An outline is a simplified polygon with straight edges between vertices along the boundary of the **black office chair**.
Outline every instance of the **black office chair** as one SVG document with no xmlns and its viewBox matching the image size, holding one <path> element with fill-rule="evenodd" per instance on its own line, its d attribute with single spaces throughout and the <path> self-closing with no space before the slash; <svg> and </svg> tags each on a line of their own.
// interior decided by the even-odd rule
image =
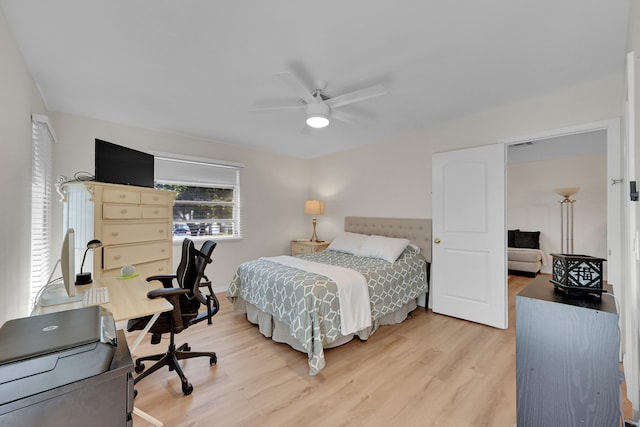
<svg viewBox="0 0 640 427">
<path fill-rule="evenodd" d="M 210 365 L 215 365 L 217 361 L 216 352 L 191 352 L 190 346 L 186 342 L 176 349 L 174 336 L 194 324 L 207 319 L 208 324 L 212 324 L 212 317 L 218 312 L 220 304 L 211 287 L 211 283 L 204 273 L 206 266 L 212 262 L 211 255 L 217 243 L 212 241 L 205 241 L 200 250 L 196 250 L 193 243 L 190 239 L 184 239 L 182 247 L 182 258 L 175 275 L 160 275 L 148 277 L 147 281 L 157 280 L 162 282 L 163 288 L 150 291 L 147 295 L 150 298 L 164 297 L 174 306 L 174 310 L 162 314 L 152 326 L 150 330 L 152 334 L 152 344 L 159 344 L 161 334 L 170 333 L 170 342 L 167 352 L 138 358 L 135 364 L 135 372 L 141 374 L 134 379 L 134 384 L 166 365 L 170 371 L 175 370 L 181 379 L 183 395 L 189 395 L 193 391 L 193 387 L 186 378 L 179 364 L 179 360 L 197 357 L 210 357 Z M 151 316 L 133 319 L 128 322 L 127 328 L 129 332 L 143 329 Z M 145 367 L 142 362 L 149 360 L 157 362 L 144 372 Z M 206 305 L 206 311 L 199 313 L 200 305 Z M 204 287 L 208 288 L 208 294 L 203 294 L 200 289 Z M 173 287 L 174 278 L 180 287 Z"/>
</svg>

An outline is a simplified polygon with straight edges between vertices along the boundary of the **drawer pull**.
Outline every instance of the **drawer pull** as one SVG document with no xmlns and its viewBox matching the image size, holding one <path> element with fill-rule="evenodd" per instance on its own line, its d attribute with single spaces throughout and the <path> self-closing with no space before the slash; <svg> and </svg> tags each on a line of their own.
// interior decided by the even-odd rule
<svg viewBox="0 0 640 427">
<path fill-rule="evenodd" d="M 121 258 L 120 255 L 115 255 L 114 258 L 115 260 L 119 260 Z"/>
<path fill-rule="evenodd" d="M 126 198 L 126 195 L 125 194 L 121 194 L 119 195 L 120 199 L 122 199 Z"/>
<path fill-rule="evenodd" d="M 123 215 L 127 213 L 127 209 L 122 209 L 121 211 L 121 215 L 122 213 Z"/>
<path fill-rule="evenodd" d="M 157 231 L 161 234 L 164 234 L 164 229 L 160 229 Z"/>
<path fill-rule="evenodd" d="M 161 250 L 161 253 L 165 253 L 166 251 L 165 247 L 164 249 L 163 247 Z"/>
<path fill-rule="evenodd" d="M 154 210 L 153 214 L 154 212 L 154 215 L 158 215 L 159 213 L 159 211 L 158 210 Z"/>
<path fill-rule="evenodd" d="M 112 236 L 115 237 L 116 237 L 120 234 L 118 232 L 114 231 L 113 233 L 112 231 Z"/>
</svg>

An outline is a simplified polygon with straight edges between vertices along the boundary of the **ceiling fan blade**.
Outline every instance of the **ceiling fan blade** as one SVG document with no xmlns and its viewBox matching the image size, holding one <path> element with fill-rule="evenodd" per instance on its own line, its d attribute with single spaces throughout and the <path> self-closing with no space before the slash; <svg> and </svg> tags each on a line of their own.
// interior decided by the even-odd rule
<svg viewBox="0 0 640 427">
<path fill-rule="evenodd" d="M 305 86 L 294 76 L 290 73 L 286 72 L 277 73 L 277 77 L 287 86 L 294 91 L 294 93 L 302 99 L 308 104 L 313 103 L 317 103 L 319 102 Z"/>
<path fill-rule="evenodd" d="M 346 112 L 342 110 L 332 110 L 331 114 L 331 118 L 334 118 L 340 121 L 353 125 L 358 125 L 362 124 L 362 120 L 360 120 L 354 115 Z"/>
<path fill-rule="evenodd" d="M 260 112 L 264 111 L 285 110 L 296 110 L 303 109 L 307 106 L 303 104 L 292 104 L 288 104 L 278 105 L 277 104 L 271 105 L 257 106 L 249 110 L 249 112 Z"/>
<path fill-rule="evenodd" d="M 388 94 L 383 85 L 379 84 L 367 88 L 351 92 L 346 94 L 340 95 L 325 101 L 329 106 L 333 108 L 337 108 L 341 106 Z"/>
</svg>

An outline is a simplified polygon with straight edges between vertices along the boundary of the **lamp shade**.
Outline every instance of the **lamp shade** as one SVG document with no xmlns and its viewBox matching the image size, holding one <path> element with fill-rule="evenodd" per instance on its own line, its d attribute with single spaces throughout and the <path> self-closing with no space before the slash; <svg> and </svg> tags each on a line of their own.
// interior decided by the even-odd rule
<svg viewBox="0 0 640 427">
<path fill-rule="evenodd" d="M 318 200 L 308 200 L 306 201 L 305 202 L 305 214 L 312 215 L 322 215 L 324 211 L 324 205 L 322 201 Z"/>
<path fill-rule="evenodd" d="M 92 239 L 87 243 L 87 247 L 84 253 L 81 265 L 80 272 L 76 274 L 76 278 L 75 285 L 83 285 L 88 284 L 92 282 L 91 272 L 83 272 L 84 263 L 86 259 L 87 252 L 91 249 L 91 250 L 99 248 L 103 246 L 102 242 L 96 239 Z"/>
<path fill-rule="evenodd" d="M 579 191 L 579 187 L 566 187 L 564 188 L 559 188 L 555 189 L 555 192 L 560 195 L 566 198 L 568 198 Z"/>
</svg>

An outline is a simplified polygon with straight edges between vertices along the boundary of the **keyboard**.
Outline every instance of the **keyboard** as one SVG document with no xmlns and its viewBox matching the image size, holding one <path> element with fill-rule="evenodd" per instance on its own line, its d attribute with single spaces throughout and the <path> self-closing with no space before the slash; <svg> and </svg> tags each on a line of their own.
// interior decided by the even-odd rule
<svg viewBox="0 0 640 427">
<path fill-rule="evenodd" d="M 90 306 L 104 304 L 110 301 L 108 288 L 104 287 L 91 287 L 84 292 L 83 299 L 83 304 L 86 306 Z"/>
</svg>

